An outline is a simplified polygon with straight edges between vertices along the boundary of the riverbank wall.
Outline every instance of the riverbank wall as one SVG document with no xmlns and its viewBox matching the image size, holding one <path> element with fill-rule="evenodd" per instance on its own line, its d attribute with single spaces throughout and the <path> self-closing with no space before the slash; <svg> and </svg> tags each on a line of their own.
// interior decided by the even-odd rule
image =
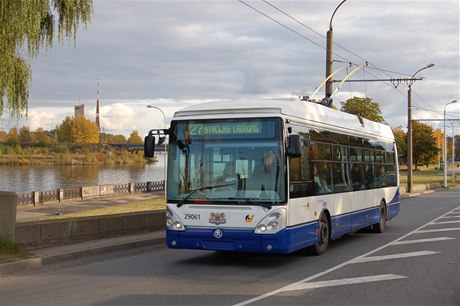
<svg viewBox="0 0 460 306">
<path fill-rule="evenodd" d="M 103 216 L 73 218 L 49 221 L 40 221 L 20 222 L 16 223 L 14 241 L 19 244 L 25 247 L 43 246 L 55 244 L 70 243 L 84 240 L 95 239 L 113 236 L 152 231 L 161 230 L 165 228 L 165 211 L 146 211 L 148 212 L 129 213 Z"/>
<path fill-rule="evenodd" d="M 33 192 L 17 194 L 17 205 L 39 205 L 52 202 L 62 202 L 66 200 L 74 200 L 79 199 L 83 200 L 102 197 L 119 196 L 136 193 L 147 192 L 160 191 L 165 189 L 165 181 L 151 181 L 149 182 L 117 184 L 113 184 L 93 186 L 85 186 L 73 188 L 60 189 L 44 191 L 33 191 Z"/>
</svg>

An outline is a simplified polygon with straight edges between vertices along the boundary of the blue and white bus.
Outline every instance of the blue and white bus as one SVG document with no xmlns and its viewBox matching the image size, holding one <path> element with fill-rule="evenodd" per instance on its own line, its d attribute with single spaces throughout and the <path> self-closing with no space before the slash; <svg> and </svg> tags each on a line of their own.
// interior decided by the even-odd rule
<svg viewBox="0 0 460 306">
<path fill-rule="evenodd" d="M 386 222 L 397 215 L 400 207 L 398 165 L 395 141 L 390 127 L 314 103 L 295 100 L 250 100 L 206 103 L 176 111 L 169 129 L 150 131 L 145 144 L 146 156 L 153 156 L 155 140 L 169 136 L 167 174 L 166 242 L 169 248 L 179 248 L 247 252 L 287 253 L 306 248 L 317 254 L 324 253 L 330 241 L 365 228 L 378 232 L 384 232 Z"/>
</svg>

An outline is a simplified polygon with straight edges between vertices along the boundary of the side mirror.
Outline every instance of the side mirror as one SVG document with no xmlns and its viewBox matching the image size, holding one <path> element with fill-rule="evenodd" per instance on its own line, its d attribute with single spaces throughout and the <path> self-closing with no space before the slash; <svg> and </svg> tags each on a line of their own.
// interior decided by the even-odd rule
<svg viewBox="0 0 460 306">
<path fill-rule="evenodd" d="M 149 132 L 149 134 L 145 137 L 144 142 L 144 157 L 149 158 L 150 158 L 154 157 L 155 145 L 155 138 L 151 132 Z"/>
<path fill-rule="evenodd" d="M 288 138 L 288 142 L 287 155 L 290 157 L 301 157 L 301 146 L 302 148 L 301 140 L 301 136 L 297 134 L 290 134 Z"/>
</svg>

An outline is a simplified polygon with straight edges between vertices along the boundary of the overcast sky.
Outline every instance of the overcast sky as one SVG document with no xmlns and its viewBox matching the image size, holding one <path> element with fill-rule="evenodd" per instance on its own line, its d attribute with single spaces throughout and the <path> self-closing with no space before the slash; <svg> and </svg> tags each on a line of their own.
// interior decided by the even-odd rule
<svg viewBox="0 0 460 306">
<path fill-rule="evenodd" d="M 164 127 L 163 116 L 158 110 L 146 108 L 148 104 L 162 108 L 168 123 L 175 110 L 187 105 L 211 100 L 289 97 L 303 95 L 310 95 L 325 77 L 325 37 L 331 16 L 340 1 L 243 1 L 261 12 L 258 12 L 238 0 L 190 1 L 95 1 L 91 24 L 86 29 L 80 28 L 77 34 L 76 46 L 71 42 L 40 53 L 38 58 L 30 61 L 32 72 L 28 117 L 17 122 L 4 115 L 0 122 L 0 129 L 7 130 L 13 126 L 27 125 L 33 130 L 39 127 L 49 130 L 62 122 L 66 116 L 74 116 L 74 105 L 85 104 L 85 117 L 94 121 L 98 75 L 99 80 L 101 126 L 104 132 L 128 136 L 135 129 L 143 136 L 152 128 Z M 412 84 L 413 119 L 442 119 L 445 105 L 455 99 L 459 101 L 459 0 L 413 1 L 374 1 L 348 0 L 339 9 L 333 19 L 334 41 L 334 59 L 341 61 L 334 63 L 334 70 L 343 66 L 346 60 L 358 65 L 368 61 L 369 67 L 356 73 L 350 79 L 406 78 L 432 62 L 436 65 L 416 75 L 425 78 Z M 380 104 L 383 116 L 391 127 L 407 126 L 407 84 L 401 83 L 396 89 L 390 82 L 344 83 L 333 102 L 340 108 L 340 102 L 354 96 L 369 97 Z M 447 106 L 447 118 L 460 118 L 460 102 Z M 442 122 L 424 122 L 442 128 Z M 322 88 L 316 97 L 321 99 L 325 93 Z M 335 79 L 341 79 L 347 74 L 344 70 Z M 460 131 L 459 123 L 456 123 L 456 135 Z"/>
</svg>

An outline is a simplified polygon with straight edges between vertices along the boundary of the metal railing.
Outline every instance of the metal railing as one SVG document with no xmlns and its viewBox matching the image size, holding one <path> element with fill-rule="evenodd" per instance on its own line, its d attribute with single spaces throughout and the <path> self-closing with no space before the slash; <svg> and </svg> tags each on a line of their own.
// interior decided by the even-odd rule
<svg viewBox="0 0 460 306">
<path fill-rule="evenodd" d="M 89 198 L 107 197 L 121 195 L 125 195 L 137 193 L 160 191 L 164 191 L 165 185 L 165 181 L 151 181 L 147 182 L 131 183 L 108 185 L 103 185 L 83 187 L 60 189 L 44 191 L 36 191 L 27 193 L 17 194 L 17 205 L 32 205 L 43 204 L 47 202 L 61 202 L 65 200 L 75 200 Z"/>
</svg>

